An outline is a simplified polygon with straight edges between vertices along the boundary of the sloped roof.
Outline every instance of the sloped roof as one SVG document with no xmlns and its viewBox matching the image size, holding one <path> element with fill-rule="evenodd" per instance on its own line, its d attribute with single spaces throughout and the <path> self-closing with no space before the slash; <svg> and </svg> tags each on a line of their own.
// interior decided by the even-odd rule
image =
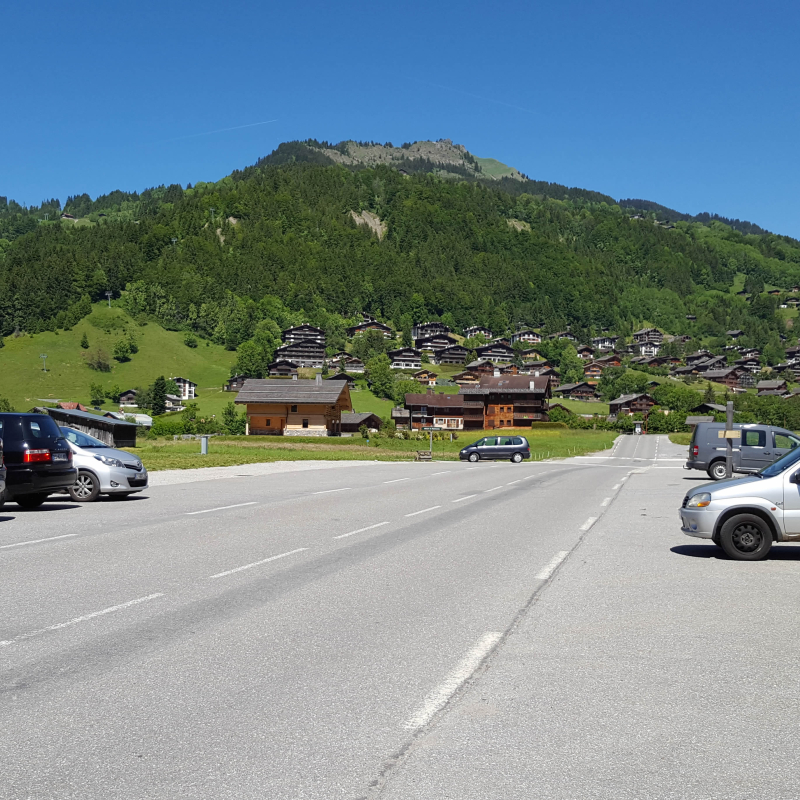
<svg viewBox="0 0 800 800">
<path fill-rule="evenodd" d="M 758 382 L 756 387 L 758 391 L 766 390 L 770 390 L 781 389 L 786 387 L 786 380 L 763 380 Z"/>
<path fill-rule="evenodd" d="M 317 403 L 332 404 L 336 403 L 347 385 L 347 382 L 337 381 L 291 380 L 247 379 L 238 393 L 234 402 L 238 404 L 251 403 Z"/>
<path fill-rule="evenodd" d="M 406 405 L 425 405 L 434 407 L 449 408 L 458 408 L 463 406 L 463 397 L 458 394 L 434 393 L 410 393 L 405 395 L 405 401 Z"/>
<path fill-rule="evenodd" d="M 505 375 L 503 376 L 482 376 L 478 386 L 461 387 L 461 394 L 487 394 L 496 392 L 511 393 L 525 393 L 546 394 L 550 381 L 549 377 L 539 376 Z"/>
<path fill-rule="evenodd" d="M 654 400 L 649 394 L 645 393 L 636 393 L 621 396 L 617 399 L 613 400 L 609 403 L 609 406 L 618 405 L 622 405 L 640 398 L 645 397 L 651 400 Z"/>
</svg>

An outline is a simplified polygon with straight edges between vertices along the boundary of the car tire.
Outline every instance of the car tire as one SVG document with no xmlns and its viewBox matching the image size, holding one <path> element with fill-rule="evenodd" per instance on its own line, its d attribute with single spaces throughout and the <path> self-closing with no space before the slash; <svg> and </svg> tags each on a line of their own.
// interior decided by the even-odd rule
<svg viewBox="0 0 800 800">
<path fill-rule="evenodd" d="M 25 509 L 34 509 L 39 507 L 44 503 L 48 496 L 48 493 L 38 493 L 23 495 L 15 498 L 17 505 Z"/>
<path fill-rule="evenodd" d="M 2 510 L 5 504 L 6 500 L 5 492 L 0 492 L 0 510 Z"/>
<path fill-rule="evenodd" d="M 722 460 L 717 460 L 710 465 L 707 471 L 707 473 L 711 479 L 716 481 L 725 479 L 727 476 L 726 463 Z"/>
<path fill-rule="evenodd" d="M 472 463 L 479 461 L 479 455 L 476 453 L 471 453 L 468 458 L 468 461 Z"/>
<path fill-rule="evenodd" d="M 520 463 L 523 459 L 522 454 L 520 453 L 514 453 L 511 457 L 511 462 L 517 464 L 515 463 Z"/>
<path fill-rule="evenodd" d="M 773 542 L 772 533 L 767 523 L 758 516 L 750 514 L 742 514 L 731 517 L 723 525 L 719 534 L 720 545 L 728 557 L 735 560 L 754 561 L 765 559 L 768 554 Z"/>
<path fill-rule="evenodd" d="M 91 472 L 80 470 L 76 482 L 68 490 L 71 499 L 76 502 L 92 502 L 96 500 L 100 493 L 100 483 L 98 478 Z"/>
</svg>

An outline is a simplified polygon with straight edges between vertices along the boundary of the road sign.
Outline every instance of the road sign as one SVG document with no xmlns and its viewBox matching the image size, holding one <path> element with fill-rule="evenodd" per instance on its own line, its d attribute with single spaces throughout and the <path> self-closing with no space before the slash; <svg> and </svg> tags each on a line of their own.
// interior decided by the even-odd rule
<svg viewBox="0 0 800 800">
<path fill-rule="evenodd" d="M 424 426 L 423 425 L 422 430 L 429 431 L 440 431 L 444 429 L 440 427 L 430 426 Z"/>
<path fill-rule="evenodd" d="M 741 430 L 718 430 L 718 438 L 731 439 L 741 439 Z"/>
</svg>

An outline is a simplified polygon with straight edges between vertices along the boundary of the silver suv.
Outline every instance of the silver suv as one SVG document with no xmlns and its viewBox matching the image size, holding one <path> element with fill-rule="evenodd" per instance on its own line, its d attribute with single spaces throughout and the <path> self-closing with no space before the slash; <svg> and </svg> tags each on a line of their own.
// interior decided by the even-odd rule
<svg viewBox="0 0 800 800">
<path fill-rule="evenodd" d="M 689 536 L 710 539 L 724 550 L 729 557 L 739 560 L 755 561 L 766 557 L 773 542 L 800 542 L 800 448 L 795 448 L 773 463 L 753 475 L 699 486 L 690 490 L 684 499 L 680 512 L 683 532 Z"/>
<path fill-rule="evenodd" d="M 61 431 L 73 453 L 73 464 L 78 470 L 77 481 L 68 491 L 73 500 L 79 502 L 90 502 L 96 500 L 101 493 L 117 498 L 127 497 L 148 487 L 148 473 L 138 457 L 125 451 L 114 449 L 97 439 L 73 428 L 61 426 Z"/>
</svg>

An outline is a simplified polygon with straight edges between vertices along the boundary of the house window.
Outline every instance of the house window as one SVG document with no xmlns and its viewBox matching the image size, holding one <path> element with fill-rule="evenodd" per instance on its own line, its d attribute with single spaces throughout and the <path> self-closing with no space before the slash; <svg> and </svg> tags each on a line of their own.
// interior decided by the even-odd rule
<svg viewBox="0 0 800 800">
<path fill-rule="evenodd" d="M 265 427 L 270 427 L 271 425 L 271 419 L 265 419 Z"/>
<path fill-rule="evenodd" d="M 298 408 L 297 405 L 291 405 L 290 408 L 290 412 L 292 413 L 296 413 Z"/>
<path fill-rule="evenodd" d="M 302 428 L 307 429 L 309 426 L 309 420 L 307 419 L 303 419 L 302 422 Z"/>
</svg>

